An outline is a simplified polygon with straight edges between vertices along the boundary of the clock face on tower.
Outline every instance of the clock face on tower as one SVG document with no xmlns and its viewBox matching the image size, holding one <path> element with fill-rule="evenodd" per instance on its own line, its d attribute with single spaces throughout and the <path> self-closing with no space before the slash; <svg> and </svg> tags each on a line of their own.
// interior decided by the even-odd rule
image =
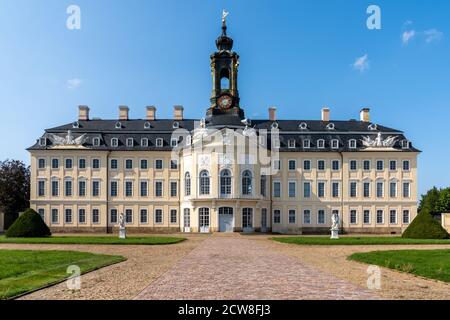
<svg viewBox="0 0 450 320">
<path fill-rule="evenodd" d="M 223 95 L 218 99 L 218 103 L 219 107 L 223 109 L 227 109 L 231 107 L 232 103 L 232 99 L 231 97 L 227 95 Z"/>
</svg>

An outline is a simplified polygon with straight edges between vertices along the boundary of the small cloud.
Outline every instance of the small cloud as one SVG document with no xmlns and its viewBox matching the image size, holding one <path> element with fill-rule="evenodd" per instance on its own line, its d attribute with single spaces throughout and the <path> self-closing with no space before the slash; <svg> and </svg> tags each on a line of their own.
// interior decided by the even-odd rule
<svg viewBox="0 0 450 320">
<path fill-rule="evenodd" d="M 403 32 L 402 37 L 402 41 L 404 45 L 407 45 L 411 39 L 412 40 L 415 36 L 416 34 L 415 30 L 409 30 L 411 31 L 407 31 Z"/>
<path fill-rule="evenodd" d="M 440 41 L 443 37 L 443 32 L 440 31 L 436 29 L 431 29 L 423 32 L 424 36 L 426 37 L 425 39 L 426 43 L 430 43 L 436 41 Z"/>
<path fill-rule="evenodd" d="M 75 89 L 79 88 L 82 85 L 83 81 L 82 79 L 75 78 L 67 81 L 67 88 L 70 89 Z"/>
<path fill-rule="evenodd" d="M 369 65 L 368 54 L 365 54 L 364 56 L 356 58 L 355 62 L 352 65 L 353 68 L 358 71 L 363 72 L 369 69 Z"/>
<path fill-rule="evenodd" d="M 405 27 L 409 26 L 413 24 L 413 22 L 414 21 L 408 20 L 404 22 L 403 26 Z"/>
</svg>

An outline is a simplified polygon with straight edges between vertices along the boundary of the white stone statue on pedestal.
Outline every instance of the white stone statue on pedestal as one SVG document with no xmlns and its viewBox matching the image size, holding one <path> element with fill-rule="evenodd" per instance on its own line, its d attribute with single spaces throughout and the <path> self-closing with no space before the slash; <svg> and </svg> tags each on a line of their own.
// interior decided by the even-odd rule
<svg viewBox="0 0 450 320">
<path fill-rule="evenodd" d="M 123 213 L 120 213 L 119 218 L 119 238 L 122 239 L 126 239 L 126 229 L 124 215 Z"/>
<path fill-rule="evenodd" d="M 331 218 L 332 222 L 331 229 L 331 235 L 330 239 L 339 239 L 339 228 L 340 220 L 339 215 L 337 212 L 333 212 Z"/>
</svg>

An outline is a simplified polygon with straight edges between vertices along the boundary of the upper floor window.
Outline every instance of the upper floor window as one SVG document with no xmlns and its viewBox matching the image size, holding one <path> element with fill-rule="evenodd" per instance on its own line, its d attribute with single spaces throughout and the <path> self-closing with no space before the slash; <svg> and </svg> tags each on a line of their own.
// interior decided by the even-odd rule
<svg viewBox="0 0 450 320">
<path fill-rule="evenodd" d="M 210 193 L 210 179 L 209 172 L 206 170 L 204 170 L 200 172 L 199 179 L 200 190 L 200 195 L 209 195 Z"/>
<path fill-rule="evenodd" d="M 317 169 L 320 171 L 324 171 L 325 169 L 325 161 L 323 160 L 318 160 L 317 165 Z"/>
<path fill-rule="evenodd" d="M 59 159 L 55 158 L 53 158 L 51 162 L 52 162 L 52 169 L 58 169 L 59 167 Z"/>
<path fill-rule="evenodd" d="M 310 198 L 311 196 L 311 183 L 309 182 L 304 182 L 303 185 L 303 194 L 304 198 Z"/>
<path fill-rule="evenodd" d="M 252 174 L 249 170 L 245 170 L 242 175 L 242 194 L 245 195 L 251 195 L 252 193 Z"/>
<path fill-rule="evenodd" d="M 377 171 L 383 171 L 384 169 L 384 161 L 382 160 L 377 160 L 376 165 Z"/>
<path fill-rule="evenodd" d="M 274 181 L 273 184 L 273 196 L 276 198 L 280 198 L 281 196 L 281 182 L 279 181 Z"/>
<path fill-rule="evenodd" d="M 84 158 L 80 158 L 78 162 L 78 169 L 86 169 L 86 159 Z"/>
<path fill-rule="evenodd" d="M 289 160 L 288 165 L 289 170 L 292 171 L 296 170 L 296 160 Z"/>
<path fill-rule="evenodd" d="M 289 139 L 288 142 L 288 148 L 295 148 L 296 146 L 296 141 L 293 139 Z"/>
<path fill-rule="evenodd" d="M 163 160 L 161 159 L 156 159 L 155 162 L 155 169 L 158 170 L 162 170 L 163 168 Z"/>
<path fill-rule="evenodd" d="M 147 170 L 148 168 L 148 160 L 146 159 L 141 159 L 140 162 L 140 169 L 143 170 Z"/>
<path fill-rule="evenodd" d="M 221 171 L 220 176 L 220 194 L 223 195 L 230 195 L 231 193 L 232 183 L 231 174 L 230 170 L 226 169 L 225 169 Z"/>
<path fill-rule="evenodd" d="M 340 161 L 338 160 L 332 160 L 332 170 L 335 171 L 339 171 L 340 169 Z"/>
<path fill-rule="evenodd" d="M 366 171 L 370 171 L 371 167 L 371 163 L 370 160 L 364 160 L 363 163 L 363 170 Z"/>
<path fill-rule="evenodd" d="M 94 160 L 93 158 L 92 167 L 94 169 L 99 169 L 100 167 L 100 159 L 95 158 Z"/>
<path fill-rule="evenodd" d="M 349 148 L 351 149 L 355 149 L 357 147 L 357 143 L 356 139 L 353 139 L 349 140 Z"/>
<path fill-rule="evenodd" d="M 171 141 L 171 147 L 177 147 L 178 145 L 178 139 L 176 138 L 172 138 Z"/>
<path fill-rule="evenodd" d="M 185 175 L 185 196 L 190 196 L 191 194 L 191 177 L 189 172 L 186 172 Z"/>
<path fill-rule="evenodd" d="M 125 169 L 129 170 L 133 169 L 133 160 L 131 159 L 126 159 L 125 162 Z"/>
<path fill-rule="evenodd" d="M 157 138 L 156 141 L 156 146 L 159 147 L 163 147 L 163 139 L 161 138 Z"/>
<path fill-rule="evenodd" d="M 46 146 L 47 142 L 47 139 L 44 137 L 43 137 L 39 139 L 39 145 L 42 146 Z"/>
<path fill-rule="evenodd" d="M 65 159 L 65 168 L 68 169 L 72 169 L 73 167 L 73 160 L 72 158 L 69 158 Z"/>
<path fill-rule="evenodd" d="M 93 146 L 100 146 L 100 138 L 96 137 L 94 138 L 93 139 Z"/>
<path fill-rule="evenodd" d="M 148 147 L 148 138 L 142 138 L 141 141 L 141 146 L 144 147 Z"/>
<path fill-rule="evenodd" d="M 110 168 L 113 170 L 117 170 L 118 168 L 118 160 L 116 159 L 111 159 L 110 164 Z"/>
<path fill-rule="evenodd" d="M 133 147 L 134 145 L 134 139 L 132 138 L 127 138 L 126 141 L 126 146 L 129 147 Z"/>
<path fill-rule="evenodd" d="M 310 148 L 311 142 L 309 139 L 305 139 L 304 141 L 303 139 L 303 148 L 308 149 Z"/>
<path fill-rule="evenodd" d="M 118 147 L 118 138 L 112 138 L 111 141 L 111 146 L 114 147 Z"/>
<path fill-rule="evenodd" d="M 402 140 L 401 143 L 401 147 L 404 149 L 408 149 L 410 146 L 410 142 L 407 140 Z"/>
<path fill-rule="evenodd" d="M 311 169 L 311 160 L 304 160 L 303 163 L 303 170 L 306 171 L 310 171 Z"/>
<path fill-rule="evenodd" d="M 38 168 L 40 169 L 44 169 L 46 165 L 46 162 L 44 158 L 40 158 L 39 160 L 38 158 Z"/>
<path fill-rule="evenodd" d="M 318 140 L 317 141 L 317 148 L 321 149 L 325 148 L 325 141 L 324 139 L 320 139 Z"/>
<path fill-rule="evenodd" d="M 332 141 L 331 139 L 331 148 L 336 149 L 340 148 L 339 147 L 339 141 L 337 139 L 333 139 Z"/>
<path fill-rule="evenodd" d="M 404 160 L 403 163 L 403 171 L 410 171 L 410 161 L 408 160 Z"/>
<path fill-rule="evenodd" d="M 397 161 L 395 160 L 390 160 L 389 163 L 389 170 L 392 171 L 396 171 L 397 169 Z"/>
<path fill-rule="evenodd" d="M 355 160 L 350 160 L 349 167 L 350 171 L 356 171 L 357 169 L 357 161 Z"/>
</svg>

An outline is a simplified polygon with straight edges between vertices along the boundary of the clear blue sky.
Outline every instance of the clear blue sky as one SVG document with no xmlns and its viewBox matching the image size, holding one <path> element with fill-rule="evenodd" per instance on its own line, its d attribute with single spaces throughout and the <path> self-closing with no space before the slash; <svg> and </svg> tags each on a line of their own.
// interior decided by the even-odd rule
<svg viewBox="0 0 450 320">
<path fill-rule="evenodd" d="M 330 106 L 333 119 L 357 118 L 361 107 L 370 105 L 373 122 L 403 130 L 421 151 L 419 166 L 421 193 L 432 186 L 450 186 L 450 147 L 448 125 L 450 121 L 450 2 L 445 0 L 423 1 L 379 1 L 335 0 L 324 1 L 226 0 L 153 1 L 73 0 L 48 0 L 42 1 L 0 0 L 0 102 L 2 123 L 0 127 L 0 159 L 11 158 L 29 161 L 29 155 L 25 150 L 42 134 L 44 129 L 74 121 L 77 116 L 77 105 L 84 104 L 91 106 L 91 116 L 116 119 L 119 105 L 128 105 L 134 118 L 144 118 L 146 105 L 157 105 L 159 118 L 171 117 L 173 104 L 185 106 L 185 117 L 201 118 L 209 104 L 210 84 L 209 54 L 215 50 L 214 41 L 220 32 L 221 11 L 224 7 L 231 13 L 228 19 L 229 33 L 235 40 L 235 49 L 241 56 L 239 85 L 242 105 L 250 118 L 265 118 L 268 105 L 278 106 L 278 118 L 319 119 L 321 106 Z M 382 17 L 382 30 L 369 30 L 366 26 L 366 9 L 371 4 L 380 5 Z M 76 3 L 81 9 L 81 30 L 66 29 L 67 7 Z"/>
</svg>

